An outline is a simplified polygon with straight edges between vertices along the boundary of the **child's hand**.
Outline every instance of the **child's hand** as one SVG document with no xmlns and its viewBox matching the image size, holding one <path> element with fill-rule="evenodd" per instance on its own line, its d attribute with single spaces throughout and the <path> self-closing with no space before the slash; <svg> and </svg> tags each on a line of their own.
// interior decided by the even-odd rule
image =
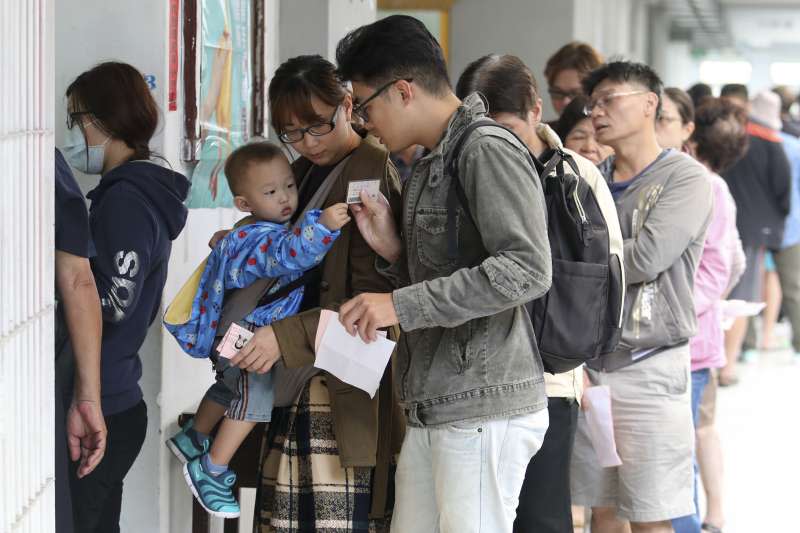
<svg viewBox="0 0 800 533">
<path fill-rule="evenodd" d="M 348 211 L 348 205 L 345 203 L 338 203 L 324 210 L 319 218 L 319 222 L 331 231 L 339 230 L 351 220 Z"/>
</svg>

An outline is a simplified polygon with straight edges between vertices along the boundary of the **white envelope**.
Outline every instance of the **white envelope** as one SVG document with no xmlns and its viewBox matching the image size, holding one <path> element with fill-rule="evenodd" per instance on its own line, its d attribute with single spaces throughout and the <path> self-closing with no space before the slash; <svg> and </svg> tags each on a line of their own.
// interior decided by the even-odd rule
<svg viewBox="0 0 800 533">
<path fill-rule="evenodd" d="M 582 401 L 586 406 L 585 415 L 591 441 L 600 465 L 605 468 L 618 466 L 622 464 L 621 459 L 617 453 L 614 436 L 611 406 L 610 390 L 608 386 L 594 386 L 585 388 Z"/>
<path fill-rule="evenodd" d="M 766 302 L 750 302 L 742 300 L 737 300 L 724 300 L 720 302 L 722 328 L 727 331 L 733 324 L 736 318 L 741 317 L 749 317 L 758 315 L 766 306 Z"/>
<path fill-rule="evenodd" d="M 396 343 L 385 338 L 385 332 L 381 332 L 377 340 L 368 344 L 362 341 L 360 337 L 350 335 L 340 323 L 338 313 L 323 309 L 319 322 L 316 339 L 316 354 L 315 367 L 328 372 L 345 382 L 367 392 L 371 398 L 375 395 Z"/>
</svg>

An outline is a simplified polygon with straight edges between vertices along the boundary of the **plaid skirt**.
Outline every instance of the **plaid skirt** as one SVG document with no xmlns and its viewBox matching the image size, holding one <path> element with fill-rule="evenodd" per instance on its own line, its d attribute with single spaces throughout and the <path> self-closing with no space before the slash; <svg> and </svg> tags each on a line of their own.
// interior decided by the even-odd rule
<svg viewBox="0 0 800 533">
<path fill-rule="evenodd" d="M 310 380 L 293 406 L 274 410 L 262 451 L 261 482 L 258 489 L 254 530 L 259 533 L 288 532 L 352 533 L 381 533 L 389 531 L 390 516 L 380 520 L 370 520 L 369 515 L 371 502 L 373 467 L 341 468 L 334 431 L 329 394 L 324 375 L 317 375 Z"/>
</svg>

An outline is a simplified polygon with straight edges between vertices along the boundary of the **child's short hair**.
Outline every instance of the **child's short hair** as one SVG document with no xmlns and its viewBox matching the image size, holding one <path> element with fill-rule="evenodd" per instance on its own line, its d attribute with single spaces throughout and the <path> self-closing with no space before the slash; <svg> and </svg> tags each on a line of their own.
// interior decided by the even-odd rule
<svg viewBox="0 0 800 533">
<path fill-rule="evenodd" d="M 285 157 L 280 147 L 277 145 L 267 141 L 260 141 L 243 145 L 234 150 L 228 157 L 225 163 L 224 172 L 230 189 L 233 194 L 238 196 L 248 166 L 252 163 L 256 162 L 261 163 L 267 163 L 279 157 Z"/>
</svg>

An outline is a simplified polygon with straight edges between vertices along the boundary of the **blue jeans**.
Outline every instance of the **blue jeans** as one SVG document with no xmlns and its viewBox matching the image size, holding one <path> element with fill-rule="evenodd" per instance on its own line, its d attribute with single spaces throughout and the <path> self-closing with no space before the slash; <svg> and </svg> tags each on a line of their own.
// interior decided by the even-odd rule
<svg viewBox="0 0 800 533">
<path fill-rule="evenodd" d="M 230 365 L 228 359 L 220 357 L 214 365 L 217 374 L 215 383 L 207 390 L 205 397 L 219 404 L 227 407 L 226 416 L 231 419 L 252 422 L 269 422 L 274 404 L 273 372 L 269 372 L 264 374 L 252 373 Z"/>
<path fill-rule="evenodd" d="M 701 533 L 701 520 L 698 501 L 698 467 L 695 454 L 694 465 L 695 478 L 694 481 L 694 490 L 695 514 L 681 517 L 672 520 L 672 525 L 675 533 Z M 696 428 L 699 412 L 699 407 L 702 401 L 703 393 L 705 388 L 709 382 L 710 376 L 710 369 L 706 368 L 691 372 L 692 380 L 691 403 L 693 422 Z"/>
</svg>

